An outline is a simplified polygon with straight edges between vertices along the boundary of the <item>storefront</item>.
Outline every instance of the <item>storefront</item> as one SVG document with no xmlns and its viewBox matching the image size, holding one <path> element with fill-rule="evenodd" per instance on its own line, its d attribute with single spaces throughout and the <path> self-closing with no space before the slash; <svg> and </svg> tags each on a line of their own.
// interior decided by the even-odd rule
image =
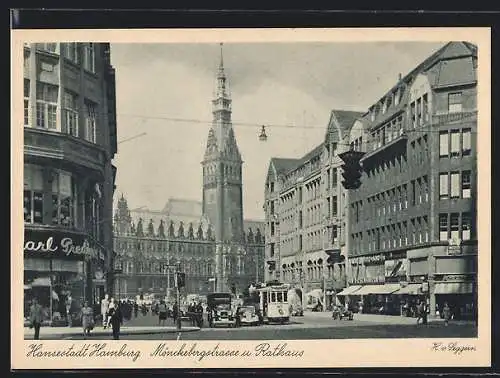
<svg viewBox="0 0 500 378">
<path fill-rule="evenodd" d="M 475 315 L 475 299 L 477 290 L 475 280 L 477 269 L 477 255 L 447 255 L 435 256 L 435 270 L 432 293 L 434 296 L 435 308 L 441 316 L 445 301 L 449 306 L 454 319 L 473 319 Z"/>
<path fill-rule="evenodd" d="M 26 228 L 24 244 L 24 314 L 27 318 L 31 301 L 35 296 L 44 310 L 47 322 L 56 324 L 61 322 L 66 324 L 68 308 L 71 314 L 78 314 L 84 301 L 88 300 L 92 306 L 99 286 L 92 284 L 96 272 L 104 272 L 104 252 L 99 247 L 92 245 L 87 236 L 81 233 L 51 229 L 45 230 Z M 99 280 L 103 281 L 104 275 L 103 273 Z"/>
</svg>

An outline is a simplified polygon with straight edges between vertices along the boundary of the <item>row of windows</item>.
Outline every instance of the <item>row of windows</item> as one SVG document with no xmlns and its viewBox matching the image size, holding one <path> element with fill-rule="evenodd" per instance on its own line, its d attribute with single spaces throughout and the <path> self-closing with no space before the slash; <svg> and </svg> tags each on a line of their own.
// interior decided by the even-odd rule
<svg viewBox="0 0 500 378">
<path fill-rule="evenodd" d="M 366 171 L 367 175 L 367 179 L 371 179 L 374 184 L 382 184 L 397 177 L 402 173 L 408 171 L 408 165 L 407 161 L 406 152 L 391 159 L 384 160 L 386 161 L 381 160 L 375 165 Z"/>
<path fill-rule="evenodd" d="M 472 213 L 468 212 L 462 213 L 441 213 L 439 216 L 439 241 L 456 240 L 471 240 L 471 235 L 473 222 Z"/>
<path fill-rule="evenodd" d="M 237 166 L 227 165 L 223 165 L 223 174 L 227 176 L 236 176 L 241 174 L 241 169 Z M 217 167 L 213 165 L 209 165 L 205 167 L 203 167 L 203 174 L 206 175 L 213 175 L 217 174 Z"/>
<path fill-rule="evenodd" d="M 447 131 L 443 131 L 439 133 L 440 153 L 440 157 L 452 157 L 469 156 L 471 153 L 471 143 L 472 145 L 471 137 L 472 133 L 470 128 L 465 128 L 463 129 L 455 129 Z"/>
<path fill-rule="evenodd" d="M 64 91 L 61 103 L 62 109 L 62 125 L 59 124 L 57 117 L 59 105 L 59 87 L 55 85 L 40 82 L 36 81 L 36 103 L 33 105 L 30 100 L 30 79 L 24 79 L 24 126 L 42 128 L 57 131 L 61 131 L 76 137 L 80 136 L 79 125 L 80 116 L 79 99 L 78 95 L 69 91 Z M 96 133 L 97 105 L 89 100 L 84 99 L 84 107 L 83 111 L 84 125 L 84 138 L 92 143 L 96 143 Z M 35 125 L 32 125 L 32 119 L 31 114 L 33 106 L 36 112 Z"/>
<path fill-rule="evenodd" d="M 355 233 L 351 236 L 353 252 L 357 253 L 361 253 L 365 251 L 372 252 L 426 243 L 430 241 L 430 223 L 427 216 L 412 218 L 409 223 L 406 221 L 373 229 L 366 232 L 366 238 L 363 238 L 364 232 Z M 472 223 L 472 215 L 469 211 L 464 213 L 443 213 L 439 215 L 439 241 L 459 240 L 466 241 L 471 239 Z"/>
<path fill-rule="evenodd" d="M 306 215 L 304 225 L 304 227 L 307 227 L 319 224 L 322 222 L 321 204 L 317 204 L 315 205 L 310 207 L 306 209 Z"/>
<path fill-rule="evenodd" d="M 167 275 L 169 270 L 172 278 L 175 270 L 172 266 L 169 267 L 167 263 L 153 262 L 145 262 L 147 263 L 139 262 L 135 263 L 132 261 L 125 261 L 119 260 L 115 262 L 122 270 L 126 274 L 140 273 L 163 274 Z M 183 270 L 187 273 L 202 275 L 211 275 L 213 272 L 212 264 L 203 262 L 190 262 L 186 264 L 183 264 Z"/>
<path fill-rule="evenodd" d="M 356 233 L 351 236 L 353 252 L 357 253 L 383 251 L 389 249 L 404 247 L 410 245 L 415 245 L 430 242 L 429 225 L 429 221 L 427 216 L 412 218 L 409 223 L 406 221 L 376 228 L 367 231 L 365 238 L 363 232 Z"/>
<path fill-rule="evenodd" d="M 396 106 L 400 103 L 402 96 L 404 92 L 404 87 L 399 87 L 394 91 L 389 94 L 377 104 L 375 104 L 371 110 L 371 121 L 373 122 L 380 113 L 384 114 L 390 109 L 392 105 Z"/>
<path fill-rule="evenodd" d="M 59 170 L 49 171 L 40 166 L 25 164 L 24 169 L 24 189 L 23 193 L 24 217 L 24 222 L 30 224 L 48 224 L 71 228 L 84 228 L 98 237 L 101 229 L 99 220 L 100 214 L 100 204 L 97 193 L 85 193 L 84 188 L 80 187 L 80 182 L 72 173 Z M 85 217 L 84 224 L 80 224 L 80 218 Z M 50 219 L 44 214 L 51 214 Z M 85 201 L 81 193 L 86 196 Z M 47 202 L 46 198 L 50 198 Z"/>
<path fill-rule="evenodd" d="M 370 197 L 367 200 L 368 205 L 367 216 L 375 219 L 408 208 L 408 184 L 404 184 Z M 411 194 L 413 205 L 422 203 L 428 201 L 428 189 L 427 176 L 412 181 L 412 189 Z M 358 201 L 351 204 L 352 213 L 354 222 L 358 223 L 360 220 L 360 216 L 363 210 L 363 201 Z"/>
<path fill-rule="evenodd" d="M 430 150 L 428 144 L 428 139 L 427 135 L 423 135 L 410 143 L 410 154 L 412 162 L 417 166 L 428 163 L 430 159 Z"/>
<path fill-rule="evenodd" d="M 133 250 L 165 253 L 169 252 L 176 253 L 187 253 L 195 255 L 204 255 L 213 253 L 213 246 L 171 242 L 171 243 L 151 241 L 120 241 L 115 239 L 115 249 L 122 251 L 131 251 Z"/>
<path fill-rule="evenodd" d="M 307 233 L 305 238 L 305 242 L 304 249 L 307 251 L 312 251 L 322 249 L 323 235 L 322 237 L 323 232 L 319 230 L 318 231 L 310 232 Z"/>
<path fill-rule="evenodd" d="M 371 134 L 372 140 L 372 149 L 375 150 L 390 142 L 394 139 L 403 134 L 403 117 L 399 116 L 391 120 L 379 128 L 373 133 Z"/>
<path fill-rule="evenodd" d="M 338 207 L 337 196 L 333 196 L 331 197 L 327 197 L 327 217 L 328 219 L 331 217 L 337 217 L 338 215 Z"/>
<path fill-rule="evenodd" d="M 80 43 L 73 42 L 69 43 L 36 43 L 36 50 L 46 51 L 55 54 L 59 54 L 62 52 L 63 57 L 76 64 L 83 62 L 84 69 L 93 73 L 96 73 L 96 47 L 94 43 Z"/>
<path fill-rule="evenodd" d="M 422 126 L 429 122 L 429 114 L 431 113 L 430 106 L 427 92 L 421 96 L 421 97 L 410 103 L 410 117 L 411 127 L 416 128 Z"/>
<path fill-rule="evenodd" d="M 321 197 L 321 183 L 319 178 L 318 178 L 305 185 L 304 184 L 305 192 L 304 201 L 309 202 L 315 200 Z"/>
<path fill-rule="evenodd" d="M 327 169 L 326 174 L 326 179 L 325 179 L 326 187 L 327 191 L 330 187 L 331 186 L 333 188 L 337 187 L 338 177 L 338 172 L 337 168 L 333 168 L 331 169 Z"/>
<path fill-rule="evenodd" d="M 440 179 L 439 183 L 440 187 L 439 196 L 442 200 L 448 199 L 452 199 L 465 198 L 463 199 L 471 198 L 471 173 L 470 169 L 465 171 L 447 172 L 440 173 L 439 177 Z"/>
<path fill-rule="evenodd" d="M 322 280 L 323 278 L 341 280 L 345 279 L 345 268 L 343 264 L 336 264 L 334 265 L 326 265 L 308 266 L 307 268 L 303 269 L 299 267 L 294 268 L 286 266 L 282 270 L 283 278 L 285 282 L 293 282 L 301 280 L 301 279 L 309 281 Z"/>
<path fill-rule="evenodd" d="M 200 255 L 211 254 L 213 251 L 213 247 L 204 245 L 189 244 L 189 247 L 185 244 L 159 242 L 139 241 L 126 241 L 128 242 L 117 240 L 115 238 L 115 248 L 120 251 L 130 251 L 134 250 L 141 251 L 159 252 L 163 253 L 172 252 L 178 252 L 189 253 L 195 255 Z"/>
</svg>

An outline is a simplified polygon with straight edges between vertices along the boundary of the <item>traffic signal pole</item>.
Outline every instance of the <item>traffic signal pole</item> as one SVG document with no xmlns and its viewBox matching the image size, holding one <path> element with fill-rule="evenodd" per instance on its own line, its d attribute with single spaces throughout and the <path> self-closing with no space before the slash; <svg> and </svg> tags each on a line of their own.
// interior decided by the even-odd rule
<svg viewBox="0 0 500 378">
<path fill-rule="evenodd" d="M 177 331 L 181 332 L 181 320 L 180 301 L 180 296 L 179 277 L 179 271 L 177 271 L 176 274 L 176 290 L 177 310 L 177 321 L 176 328 L 177 326 Z"/>
<path fill-rule="evenodd" d="M 366 154 L 360 151 L 355 151 L 352 147 L 350 150 L 340 154 L 339 155 L 343 162 L 342 169 L 342 175 L 343 179 L 342 184 L 345 190 L 345 204 L 341 205 L 346 207 L 346 217 L 344 233 L 345 248 L 347 252 L 345 262 L 346 284 L 348 285 L 349 277 L 352 277 L 351 270 L 349 264 L 349 257 L 351 250 L 351 240 L 350 236 L 351 230 L 351 211 L 350 206 L 352 190 L 357 189 L 361 186 L 361 178 L 363 169 L 360 163 L 361 158 Z M 349 300 L 349 296 L 347 296 L 345 301 Z"/>
</svg>

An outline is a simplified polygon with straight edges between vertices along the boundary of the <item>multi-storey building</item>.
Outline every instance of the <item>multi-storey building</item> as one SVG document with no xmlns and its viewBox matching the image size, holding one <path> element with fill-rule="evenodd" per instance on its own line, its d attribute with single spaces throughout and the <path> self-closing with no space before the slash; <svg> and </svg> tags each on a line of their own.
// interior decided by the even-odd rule
<svg viewBox="0 0 500 378">
<path fill-rule="evenodd" d="M 157 222 L 149 222 L 147 235 L 139 234 L 139 222 L 133 232 L 127 231 L 128 235 L 116 234 L 117 251 L 121 263 L 125 255 L 136 261 L 143 259 L 150 261 L 145 265 L 137 265 L 123 273 L 124 283 L 130 278 L 127 288 L 118 287 L 120 291 L 135 296 L 140 289 L 150 288 L 158 293 L 172 286 L 169 280 L 161 278 L 164 274 L 170 275 L 169 271 L 160 269 L 161 264 L 175 266 L 179 265 L 187 274 L 187 292 L 204 293 L 211 291 L 242 291 L 251 283 L 255 283 L 263 279 L 264 237 L 262 233 L 263 223 L 256 221 L 245 221 L 243 215 L 242 159 L 238 147 L 231 121 L 231 99 L 221 51 L 221 58 L 216 77 L 217 85 L 212 105 L 213 121 L 209 131 L 202 167 L 203 181 L 202 202 L 175 200 L 170 200 L 163 212 L 154 212 Z M 154 256 L 159 262 L 151 262 L 151 255 L 147 252 L 148 248 L 157 252 Z M 169 229 L 164 234 L 160 233 L 160 227 Z M 127 222 L 129 222 L 127 212 L 122 210 Z M 143 250 L 142 243 L 150 246 Z M 155 227 L 158 227 L 158 233 L 154 233 Z M 168 219 L 168 223 L 161 222 Z"/>
<path fill-rule="evenodd" d="M 323 309 L 330 305 L 336 293 L 342 290 L 346 285 L 345 266 L 345 193 L 340 183 L 340 160 L 337 155 L 348 147 L 349 131 L 354 123 L 363 113 L 348 111 L 332 110 L 324 141 L 300 159 L 271 158 L 266 181 L 265 198 L 266 226 L 266 280 L 276 280 L 290 284 L 297 289 L 302 299 L 318 298 Z"/>
<path fill-rule="evenodd" d="M 37 296 L 52 321 L 55 312 L 64 316 L 66 298 L 72 296 L 76 307 L 85 299 L 92 303 L 99 302 L 112 278 L 109 273 L 112 262 L 112 213 L 115 172 L 112 160 L 117 151 L 115 89 L 115 72 L 110 63 L 110 46 L 106 43 L 31 43 L 24 46 L 24 271 L 25 305 L 32 296 Z"/>
<path fill-rule="evenodd" d="M 349 191 L 349 280 L 351 285 L 344 294 L 363 305 L 363 311 L 381 311 L 399 314 L 401 305 L 406 302 L 412 305 L 418 300 L 427 300 L 432 315 L 447 301 L 456 317 L 473 315 L 475 310 L 477 260 L 476 199 L 477 188 L 476 145 L 477 119 L 477 47 L 465 42 L 453 42 L 447 44 L 427 59 L 407 75 L 399 78 L 395 85 L 374 104 L 363 118 L 366 128 L 352 130 L 350 138 L 352 148 L 366 152 L 361 162 L 364 171 L 360 189 Z"/>
</svg>

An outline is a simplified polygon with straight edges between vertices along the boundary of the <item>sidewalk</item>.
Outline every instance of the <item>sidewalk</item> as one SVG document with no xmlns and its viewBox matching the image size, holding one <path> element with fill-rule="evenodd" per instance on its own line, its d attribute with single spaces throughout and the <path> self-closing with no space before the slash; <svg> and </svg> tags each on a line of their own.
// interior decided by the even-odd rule
<svg viewBox="0 0 500 378">
<path fill-rule="evenodd" d="M 362 322 L 367 322 L 383 324 L 416 324 L 417 318 L 400 316 L 394 315 L 389 315 L 367 314 L 354 313 L 354 320 Z M 304 313 L 305 317 L 321 319 L 330 318 L 332 317 L 332 311 L 324 312 L 312 312 L 308 311 Z M 428 320 L 429 323 L 443 323 L 445 320 L 437 317 L 429 317 Z M 451 320 L 450 323 L 457 324 L 474 324 L 474 321 L 458 320 Z"/>
<path fill-rule="evenodd" d="M 176 327 L 172 326 L 125 326 L 120 327 L 120 336 L 133 335 L 143 335 L 169 333 L 178 333 Z M 44 337 L 57 337 L 62 338 L 67 337 L 82 336 L 83 330 L 79 327 L 42 327 L 39 334 Z M 110 328 L 104 329 L 100 326 L 96 326 L 91 332 L 91 335 L 112 335 L 112 331 Z M 24 338 L 33 338 L 34 334 L 34 329 L 30 329 L 29 327 L 24 327 Z M 180 332 L 192 332 L 201 330 L 197 327 L 183 326 Z"/>
</svg>

